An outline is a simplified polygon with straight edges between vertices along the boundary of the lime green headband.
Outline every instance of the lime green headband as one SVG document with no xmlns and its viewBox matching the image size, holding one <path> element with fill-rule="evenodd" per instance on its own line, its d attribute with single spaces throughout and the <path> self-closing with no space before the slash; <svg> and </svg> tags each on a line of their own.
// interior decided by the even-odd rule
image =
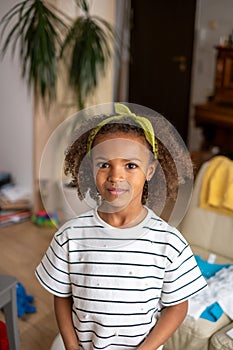
<svg viewBox="0 0 233 350">
<path fill-rule="evenodd" d="M 158 157 L 158 144 L 156 140 L 155 141 L 155 136 L 153 127 L 151 123 L 147 118 L 139 116 L 131 112 L 129 108 L 123 104 L 117 103 L 114 104 L 115 110 L 118 115 L 112 116 L 106 119 L 99 123 L 96 127 L 91 133 L 88 140 L 87 149 L 87 153 L 90 153 L 92 146 L 94 140 L 97 134 L 102 127 L 110 122 L 117 120 L 119 120 L 124 117 L 126 116 L 130 116 L 136 123 L 140 125 L 143 130 L 146 139 L 151 146 L 153 151 L 154 157 L 156 160 Z"/>
</svg>

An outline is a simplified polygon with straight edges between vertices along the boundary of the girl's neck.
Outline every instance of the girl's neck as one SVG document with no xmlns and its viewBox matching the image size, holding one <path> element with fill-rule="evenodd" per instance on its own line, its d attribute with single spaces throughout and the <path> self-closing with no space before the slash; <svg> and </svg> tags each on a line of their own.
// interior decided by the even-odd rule
<svg viewBox="0 0 233 350">
<path fill-rule="evenodd" d="M 143 221 L 147 214 L 147 209 L 143 206 L 141 206 L 137 211 L 133 210 L 129 212 L 129 208 L 116 212 L 112 213 L 102 211 L 100 206 L 98 210 L 98 214 L 102 220 L 106 222 L 108 224 L 114 227 L 122 228 L 126 228 L 135 226 L 139 224 L 139 223 Z"/>
</svg>

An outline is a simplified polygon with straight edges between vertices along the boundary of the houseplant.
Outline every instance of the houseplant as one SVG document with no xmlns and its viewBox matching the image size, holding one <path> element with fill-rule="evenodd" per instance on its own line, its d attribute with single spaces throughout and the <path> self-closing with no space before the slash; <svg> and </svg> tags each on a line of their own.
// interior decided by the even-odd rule
<svg viewBox="0 0 233 350">
<path fill-rule="evenodd" d="M 9 48 L 14 55 L 16 45 L 19 44 L 19 53 L 22 66 L 22 75 L 27 81 L 29 87 L 33 87 L 36 94 L 39 93 L 45 106 L 49 108 L 51 102 L 56 101 L 57 76 L 59 75 L 59 63 L 61 59 L 65 59 L 65 63 L 68 70 L 69 83 L 75 94 L 79 109 L 85 106 L 86 97 L 93 92 L 98 84 L 99 71 L 104 72 L 107 63 L 111 55 L 111 46 L 114 36 L 113 29 L 109 23 L 100 17 L 91 15 L 89 6 L 87 0 L 76 0 L 76 6 L 85 14 L 74 19 L 65 14 L 45 0 L 24 0 L 11 8 L 2 18 L 0 23 L 1 29 L 1 53 L 3 57 Z"/>
<path fill-rule="evenodd" d="M 70 85 L 78 94 L 78 104 L 80 108 L 84 108 L 86 96 L 88 96 L 98 84 L 98 76 L 100 72 L 104 73 L 106 64 L 111 56 L 111 45 L 114 37 L 112 28 L 108 22 L 97 16 L 90 16 L 90 9 L 86 0 L 76 1 L 84 12 L 84 16 L 77 17 L 73 22 L 68 31 L 63 43 L 61 53 L 61 57 L 67 57 L 66 53 L 68 50 L 70 61 L 68 64 L 69 68 L 69 81 Z"/>
</svg>

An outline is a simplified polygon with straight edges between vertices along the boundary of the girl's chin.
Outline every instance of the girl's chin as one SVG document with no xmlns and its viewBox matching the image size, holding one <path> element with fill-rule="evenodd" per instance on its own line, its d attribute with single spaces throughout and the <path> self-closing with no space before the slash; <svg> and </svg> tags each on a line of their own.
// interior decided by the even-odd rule
<svg viewBox="0 0 233 350">
<path fill-rule="evenodd" d="M 103 200 L 100 206 L 99 205 L 99 210 L 103 211 L 104 212 L 116 212 L 124 209 L 129 205 L 130 201 L 122 200 L 118 198 L 115 199 L 110 201 L 108 200 Z"/>
</svg>

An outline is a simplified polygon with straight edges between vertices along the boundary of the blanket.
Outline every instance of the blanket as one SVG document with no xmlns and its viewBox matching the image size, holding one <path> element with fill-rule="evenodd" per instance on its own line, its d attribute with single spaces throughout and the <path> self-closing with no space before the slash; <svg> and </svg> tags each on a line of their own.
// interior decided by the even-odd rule
<svg viewBox="0 0 233 350">
<path fill-rule="evenodd" d="M 215 307 L 215 313 L 217 310 L 218 314 L 220 310 L 217 306 L 220 306 L 225 314 L 230 318 L 233 319 L 233 292 L 232 294 L 233 286 L 233 264 L 228 267 L 224 267 L 219 271 L 212 277 L 207 280 L 208 288 L 201 293 L 197 295 L 190 299 L 189 303 L 189 307 L 188 314 L 196 319 L 200 317 L 201 315 L 206 309 L 211 306 Z"/>
</svg>

